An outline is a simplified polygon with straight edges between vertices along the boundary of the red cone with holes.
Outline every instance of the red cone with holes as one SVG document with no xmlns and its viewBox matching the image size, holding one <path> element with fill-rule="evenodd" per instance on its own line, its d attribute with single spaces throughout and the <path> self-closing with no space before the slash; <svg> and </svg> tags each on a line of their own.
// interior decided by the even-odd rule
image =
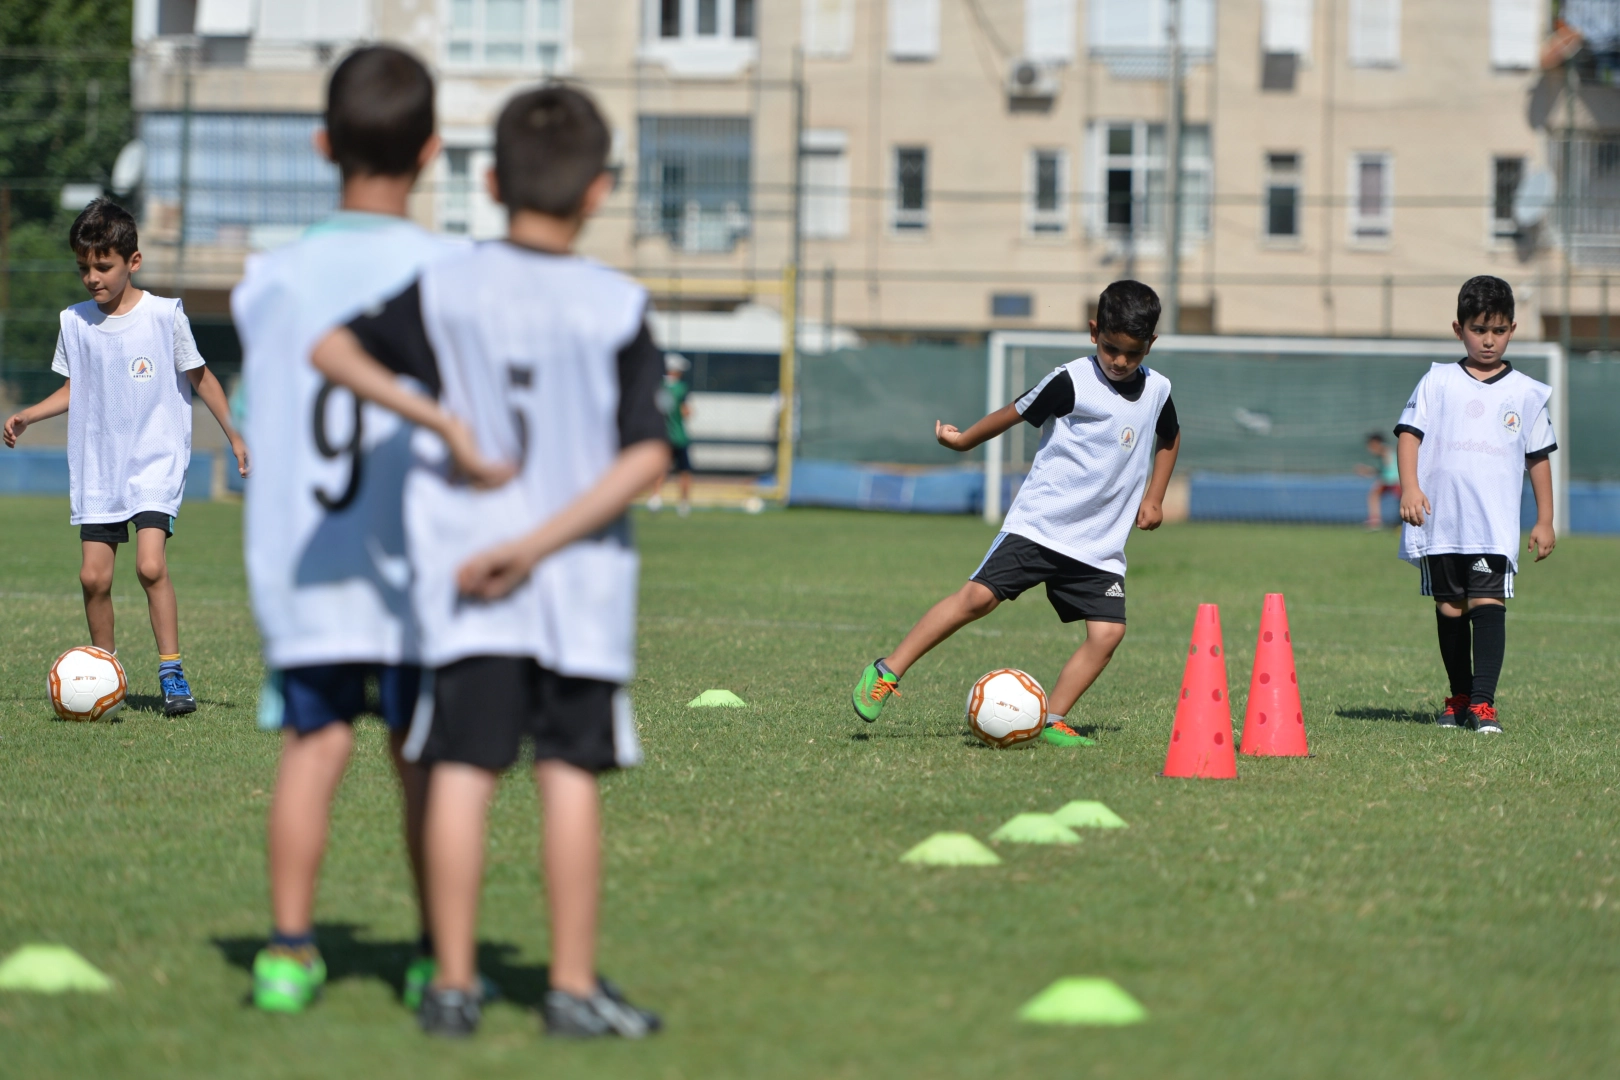
<svg viewBox="0 0 1620 1080">
<path fill-rule="evenodd" d="M 1244 754 L 1260 756 L 1309 756 L 1285 602 L 1282 594 L 1266 594 L 1246 708 L 1241 750 Z"/>
<path fill-rule="evenodd" d="M 1163 774 L 1168 777 L 1236 779 L 1236 769 L 1225 660 L 1218 609 L 1215 604 L 1201 604 L 1198 609 L 1178 701 L 1173 730 Z"/>
</svg>

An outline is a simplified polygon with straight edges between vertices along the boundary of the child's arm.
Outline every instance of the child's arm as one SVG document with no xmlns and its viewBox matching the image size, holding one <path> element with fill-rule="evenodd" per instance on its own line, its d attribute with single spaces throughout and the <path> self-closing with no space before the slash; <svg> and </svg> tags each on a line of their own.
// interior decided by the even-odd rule
<svg viewBox="0 0 1620 1080">
<path fill-rule="evenodd" d="M 36 422 L 65 413 L 69 410 L 70 380 L 64 380 L 63 385 L 41 402 L 22 410 L 8 418 L 4 423 L 3 437 L 6 447 L 14 448 L 18 439 L 28 426 Z"/>
<path fill-rule="evenodd" d="M 1150 531 L 1155 530 L 1163 521 L 1163 502 L 1179 452 L 1180 434 L 1179 430 L 1168 447 L 1160 442 L 1156 450 L 1153 471 L 1145 494 L 1138 510 L 1137 528 Z"/>
<path fill-rule="evenodd" d="M 1535 561 L 1539 562 L 1550 554 L 1556 543 L 1553 526 L 1554 509 L 1550 460 L 1544 453 L 1531 460 L 1528 470 L 1537 509 L 1537 520 L 1530 533 L 1527 550 L 1536 552 Z"/>
<path fill-rule="evenodd" d="M 1400 479 L 1401 493 L 1399 513 L 1401 520 L 1414 526 L 1423 527 L 1426 515 L 1432 515 L 1432 506 L 1417 484 L 1417 462 L 1421 439 L 1410 431 L 1401 431 L 1398 436 L 1397 451 L 1397 461 Z"/>
<path fill-rule="evenodd" d="M 515 589 L 543 559 L 570 544 L 588 536 L 620 517 L 636 496 L 667 475 L 671 460 L 670 446 L 664 439 L 648 439 L 623 448 L 612 466 L 595 485 L 560 512 L 528 534 L 472 557 L 458 571 L 458 586 L 462 594 L 485 599 L 498 599 Z"/>
<path fill-rule="evenodd" d="M 187 369 L 186 374 L 196 393 L 203 401 L 219 423 L 237 461 L 240 476 L 245 477 L 249 474 L 248 450 L 244 441 L 231 423 L 229 403 L 218 380 L 206 366 Z"/>
<path fill-rule="evenodd" d="M 511 479 L 517 471 L 509 464 L 488 462 L 482 455 L 470 430 L 431 398 L 408 389 L 400 384 L 393 373 L 367 353 L 354 333 L 346 328 L 338 328 L 319 342 L 311 355 L 312 364 L 327 380 L 397 414 L 407 421 L 435 432 L 443 439 L 457 467 L 477 487 L 497 487 Z"/>
<path fill-rule="evenodd" d="M 951 425 L 936 420 L 936 439 L 943 446 L 961 452 L 966 452 L 1009 430 L 1023 420 L 1014 404 L 1010 404 L 984 417 L 964 432 Z"/>
</svg>

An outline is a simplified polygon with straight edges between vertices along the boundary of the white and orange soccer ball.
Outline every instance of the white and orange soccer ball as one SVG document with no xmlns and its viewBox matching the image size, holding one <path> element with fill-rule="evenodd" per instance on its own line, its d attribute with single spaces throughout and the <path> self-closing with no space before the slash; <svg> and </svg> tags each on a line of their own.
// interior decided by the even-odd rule
<svg viewBox="0 0 1620 1080">
<path fill-rule="evenodd" d="M 1018 669 L 999 669 L 986 674 L 975 682 L 967 700 L 966 718 L 970 728 L 977 737 L 992 747 L 1003 748 L 1034 739 L 1041 734 L 1047 710 L 1047 700 L 1043 689 L 1033 677 Z"/>
<path fill-rule="evenodd" d="M 61 719 L 69 721 L 93 721 L 112 716 L 124 705 L 127 691 L 126 675 L 118 660 L 109 652 L 93 646 L 81 646 L 68 649 L 52 663 L 48 676 L 48 692 L 55 712 Z"/>
</svg>

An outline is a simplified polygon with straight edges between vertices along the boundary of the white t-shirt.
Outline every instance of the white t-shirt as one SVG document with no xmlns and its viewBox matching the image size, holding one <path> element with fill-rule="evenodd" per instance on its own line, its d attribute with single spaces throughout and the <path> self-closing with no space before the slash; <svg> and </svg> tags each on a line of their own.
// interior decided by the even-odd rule
<svg viewBox="0 0 1620 1080">
<path fill-rule="evenodd" d="M 255 465 L 245 488 L 244 547 L 251 596 L 268 666 L 282 668 L 349 662 L 415 663 L 420 657 L 419 626 L 412 610 L 402 504 L 405 476 L 411 464 L 410 430 L 394 413 L 357 401 L 348 391 L 328 385 L 307 361 L 316 342 L 334 327 L 401 290 L 426 264 L 462 246 L 392 216 L 340 211 L 295 243 L 249 260 L 244 278 L 232 293 L 232 311 L 244 351 L 245 434 Z"/>
<path fill-rule="evenodd" d="M 1093 357 L 1082 357 L 1056 369 L 1014 404 L 1021 416 L 1047 424 L 1029 473 L 1001 528 L 1107 573 L 1126 573 L 1125 545 L 1135 521 L 1155 454 L 1155 436 L 1174 439 L 1174 409 L 1166 410 L 1172 386 L 1167 378 L 1144 365 L 1133 379 L 1117 385 L 1108 379 Z"/>
<path fill-rule="evenodd" d="M 70 471 L 71 520 L 72 524 L 121 523 L 144 511 L 176 515 L 183 497 L 191 447 L 192 389 L 186 372 L 203 365 L 179 300 L 146 294 L 124 315 L 108 316 L 91 300 L 63 310 L 52 370 L 70 380 L 68 451 Z"/>
<path fill-rule="evenodd" d="M 1401 415 L 1395 432 L 1410 432 L 1421 437 L 1416 480 L 1433 508 L 1422 527 L 1403 525 L 1399 557 L 1418 565 L 1426 555 L 1453 553 L 1505 555 L 1515 573 L 1519 551 L 1521 503 L 1527 456 L 1549 453 L 1556 447 L 1548 406 L 1550 387 L 1510 367 L 1486 381 L 1475 379 L 1461 362 L 1435 363 L 1418 384 Z"/>
</svg>

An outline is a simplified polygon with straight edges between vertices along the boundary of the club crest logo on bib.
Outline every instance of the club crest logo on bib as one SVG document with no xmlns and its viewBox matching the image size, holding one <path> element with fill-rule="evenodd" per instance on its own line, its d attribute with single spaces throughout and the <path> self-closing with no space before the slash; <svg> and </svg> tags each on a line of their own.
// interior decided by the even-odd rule
<svg viewBox="0 0 1620 1080">
<path fill-rule="evenodd" d="M 1509 432 L 1517 435 L 1521 430 L 1522 422 L 1521 413 L 1511 406 L 1505 406 L 1502 411 L 1500 418 L 1502 426 Z"/>
<path fill-rule="evenodd" d="M 155 374 L 156 365 L 149 357 L 139 356 L 130 361 L 129 368 L 130 377 L 137 382 L 146 382 L 151 380 Z"/>
<path fill-rule="evenodd" d="M 1127 426 L 1121 430 L 1119 437 L 1119 443 L 1121 447 L 1128 450 L 1134 447 L 1137 438 L 1135 430 L 1131 427 Z"/>
</svg>

